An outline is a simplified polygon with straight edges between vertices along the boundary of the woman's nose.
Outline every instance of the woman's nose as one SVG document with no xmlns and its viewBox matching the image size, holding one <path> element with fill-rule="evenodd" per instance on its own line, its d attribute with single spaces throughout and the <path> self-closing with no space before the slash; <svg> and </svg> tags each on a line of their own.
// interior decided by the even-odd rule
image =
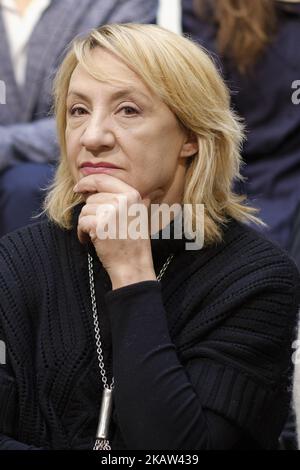
<svg viewBox="0 0 300 470">
<path fill-rule="evenodd" d="M 94 151 L 98 151 L 102 149 L 110 149 L 114 147 L 115 143 L 115 136 L 108 121 L 104 119 L 95 118 L 90 120 L 84 132 L 81 137 L 80 142 L 87 150 Z"/>
</svg>

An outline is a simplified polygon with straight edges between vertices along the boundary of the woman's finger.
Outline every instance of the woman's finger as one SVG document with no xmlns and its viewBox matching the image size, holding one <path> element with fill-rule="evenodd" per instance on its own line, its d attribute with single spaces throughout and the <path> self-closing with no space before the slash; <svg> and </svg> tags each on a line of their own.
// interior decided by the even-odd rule
<svg viewBox="0 0 300 470">
<path fill-rule="evenodd" d="M 134 188 L 119 179 L 107 174 L 95 174 L 93 175 L 89 175 L 83 178 L 76 184 L 74 188 L 74 192 L 91 193 L 99 193 L 103 192 L 118 193 L 122 193 L 133 192 L 138 193 L 138 191 Z"/>
<path fill-rule="evenodd" d="M 96 216 L 92 215 L 88 215 L 84 216 L 80 216 L 79 219 L 77 229 L 78 238 L 81 243 L 86 243 L 91 237 L 92 239 L 95 237 L 97 229 L 97 220 Z"/>
</svg>

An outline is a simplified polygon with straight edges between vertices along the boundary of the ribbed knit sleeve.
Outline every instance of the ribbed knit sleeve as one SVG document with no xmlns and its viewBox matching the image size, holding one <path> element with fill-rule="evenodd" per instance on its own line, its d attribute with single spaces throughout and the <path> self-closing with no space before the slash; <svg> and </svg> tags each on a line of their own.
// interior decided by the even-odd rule
<svg viewBox="0 0 300 470">
<path fill-rule="evenodd" d="M 216 449 L 232 448 L 241 438 L 243 434 L 238 427 L 233 425 L 227 420 L 203 409 L 192 383 L 193 375 L 193 366 L 184 368 L 177 356 L 175 347 L 170 338 L 159 285 L 154 281 L 145 281 L 122 288 L 107 294 L 106 299 L 109 306 L 113 342 L 116 409 L 122 434 L 129 449 L 169 450 Z"/>
<path fill-rule="evenodd" d="M 18 441 L 19 419 L 19 409 L 23 406 L 22 401 L 18 395 L 18 383 L 26 383 L 28 372 L 27 368 L 31 358 L 30 351 L 33 345 L 30 323 L 23 320 L 30 317 L 29 311 L 33 306 L 33 296 L 34 290 L 28 291 L 25 286 L 24 279 L 28 280 L 34 271 L 29 272 L 30 257 L 23 260 L 24 252 L 19 252 L 20 246 L 15 246 L 14 239 L 7 236 L 0 243 L 0 337 L 2 354 L 0 368 L 0 450 L 34 450 L 38 448 Z M 16 354 L 15 348 L 16 342 L 24 352 L 23 358 Z M 31 278 L 31 289 L 35 283 L 35 279 Z M 14 370 L 18 371 L 16 377 Z"/>
<path fill-rule="evenodd" d="M 153 281 L 134 284 L 108 293 L 106 299 L 110 312 L 114 353 L 114 368 L 116 384 L 116 406 L 121 428 L 130 448 L 175 449 L 204 449 L 209 445 L 209 439 L 205 442 L 203 437 L 208 436 L 207 424 L 203 417 L 203 410 L 210 410 L 225 418 L 263 447 L 269 449 L 277 447 L 277 441 L 288 411 L 289 397 L 288 389 L 292 375 L 291 362 L 291 346 L 297 309 L 299 280 L 295 268 L 285 257 L 275 259 L 266 259 L 251 266 L 241 264 L 221 279 L 212 289 L 215 293 L 215 301 L 206 305 L 205 299 L 195 296 L 193 301 L 194 309 L 189 311 L 189 319 L 185 324 L 176 349 L 170 338 L 160 287 Z M 189 360 L 183 360 L 185 349 L 189 351 Z M 212 436 L 217 430 L 211 429 Z"/>
<path fill-rule="evenodd" d="M 260 266 L 260 261 L 244 268 L 245 273 L 242 278 L 242 268 L 238 270 L 241 277 L 232 278 L 232 284 L 216 300 L 215 305 L 223 303 L 223 307 L 219 309 L 219 327 L 209 332 L 209 324 L 213 305 L 203 309 L 201 323 L 207 325 L 207 335 L 201 343 L 194 346 L 195 356 L 201 357 L 198 367 L 197 389 L 200 401 L 206 407 L 228 418 L 250 433 L 265 448 L 274 448 L 277 444 L 277 440 L 287 417 L 291 397 L 290 393 L 293 373 L 292 354 L 292 344 L 295 337 L 300 288 L 299 283 L 299 276 L 294 267 L 287 259 L 278 257 L 275 259 L 264 259 L 264 268 Z M 197 324 L 193 333 L 195 340 L 197 335 Z M 231 314 L 225 315 L 225 309 Z"/>
</svg>

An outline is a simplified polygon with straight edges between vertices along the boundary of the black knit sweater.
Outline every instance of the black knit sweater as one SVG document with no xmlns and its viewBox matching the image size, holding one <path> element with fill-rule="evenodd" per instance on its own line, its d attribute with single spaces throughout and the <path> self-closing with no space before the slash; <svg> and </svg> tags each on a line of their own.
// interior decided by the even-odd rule
<svg viewBox="0 0 300 470">
<path fill-rule="evenodd" d="M 112 290 L 110 280 L 97 257 L 92 245 L 82 246 L 77 239 L 76 230 L 62 230 L 48 220 L 22 229 L 0 239 L 0 339 L 6 344 L 6 364 L 0 365 L 0 449 L 44 448 L 49 449 L 91 449 L 95 435 L 102 392 L 102 387 L 95 346 L 87 263 L 87 251 L 93 255 L 97 299 L 105 365 L 109 384 L 113 375 L 115 382 L 115 399 L 110 431 L 111 449 L 150 449 L 275 448 L 288 411 L 292 369 L 291 357 L 300 293 L 300 283 L 297 270 L 286 254 L 246 226 L 231 220 L 224 229 L 224 242 L 196 251 L 184 250 L 184 240 L 151 239 L 154 266 L 157 274 L 171 252 L 175 255 L 161 282 L 151 280 Z M 79 205 L 74 212 L 74 227 L 79 213 Z"/>
</svg>

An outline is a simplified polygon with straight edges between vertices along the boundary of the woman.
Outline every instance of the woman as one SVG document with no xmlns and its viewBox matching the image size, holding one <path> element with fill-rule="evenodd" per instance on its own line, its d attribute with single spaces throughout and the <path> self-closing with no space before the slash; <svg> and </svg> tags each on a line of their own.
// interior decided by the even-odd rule
<svg viewBox="0 0 300 470">
<path fill-rule="evenodd" d="M 242 155 L 246 165 L 242 171 L 245 181 L 239 185 L 238 191 L 246 193 L 254 206 L 260 209 L 260 215 L 269 227 L 262 230 L 271 239 L 290 252 L 295 215 L 300 202 L 299 182 L 300 178 L 300 120 L 299 105 L 296 98 L 299 94 L 296 88 L 300 75 L 300 66 L 298 48 L 300 36 L 300 1 L 266 0 L 219 0 L 215 2 L 208 0 L 182 0 L 182 13 L 183 31 L 190 35 L 216 57 L 232 93 L 231 97 L 233 107 L 245 120 L 247 133 Z"/>
<path fill-rule="evenodd" d="M 299 278 L 295 267 L 283 252 L 246 225 L 248 220 L 256 220 L 253 211 L 232 190 L 233 180 L 239 177 L 241 126 L 230 108 L 228 91 L 209 57 L 194 43 L 154 25 L 108 25 L 75 42 L 63 63 L 56 79 L 56 112 L 61 148 L 61 159 L 54 184 L 47 197 L 45 205 L 49 220 L 20 230 L 2 239 L 0 244 L 1 338 L 6 347 L 6 363 L 0 368 L 1 448 L 96 449 L 191 449 L 276 448 L 278 436 L 287 414 L 291 373 L 291 344 L 294 338 L 293 327 L 299 302 Z M 175 234 L 175 218 L 168 224 L 161 221 L 158 232 L 150 224 L 148 237 L 101 238 L 100 233 L 120 210 L 120 201 L 143 206 L 148 217 L 153 206 L 190 205 L 184 219 L 195 228 L 197 221 L 196 204 L 205 204 L 204 248 L 187 251 L 185 231 L 181 238 Z M 106 406 L 98 425 L 99 409 L 103 397 Z M 171 234 L 168 240 L 159 237 L 168 227 Z"/>
</svg>

